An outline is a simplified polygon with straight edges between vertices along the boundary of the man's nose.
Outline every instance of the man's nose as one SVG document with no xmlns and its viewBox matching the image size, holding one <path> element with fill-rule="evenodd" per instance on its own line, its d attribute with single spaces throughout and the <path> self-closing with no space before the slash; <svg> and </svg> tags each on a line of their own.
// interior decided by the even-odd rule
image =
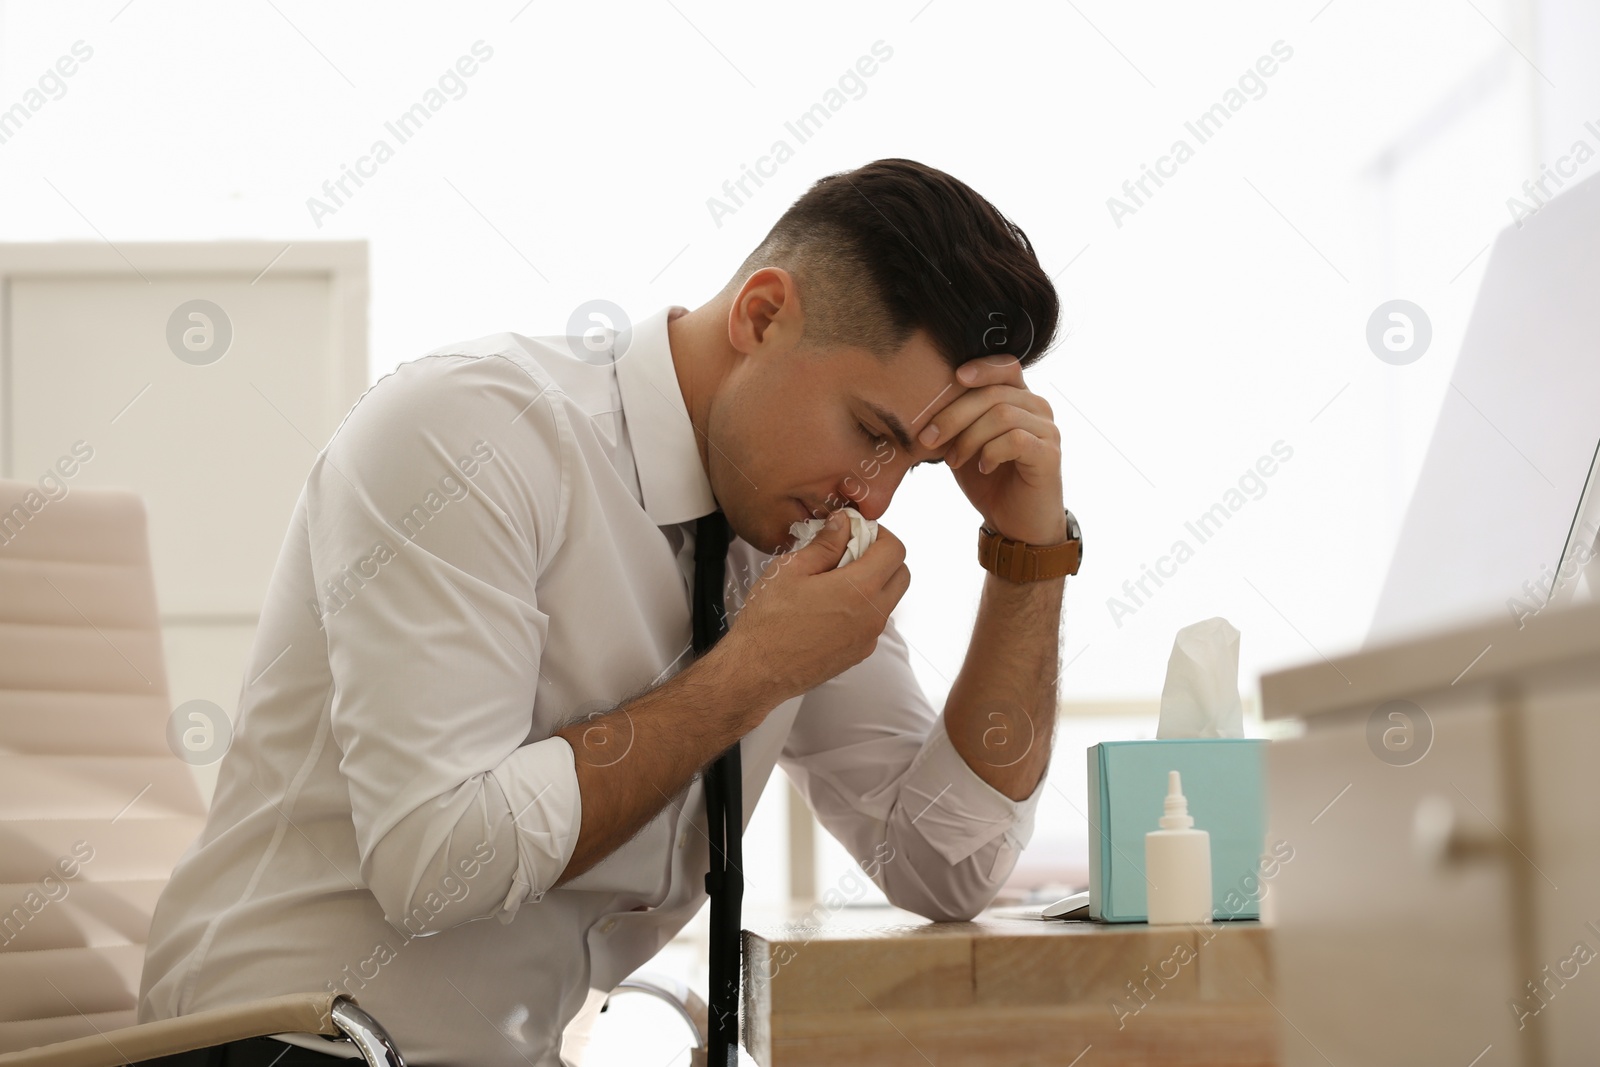
<svg viewBox="0 0 1600 1067">
<path fill-rule="evenodd" d="M 841 486 L 841 493 L 845 498 L 848 505 L 854 508 L 866 519 L 876 521 L 886 512 L 901 475 L 880 467 L 875 477 L 868 477 L 858 472 L 845 477 Z"/>
</svg>

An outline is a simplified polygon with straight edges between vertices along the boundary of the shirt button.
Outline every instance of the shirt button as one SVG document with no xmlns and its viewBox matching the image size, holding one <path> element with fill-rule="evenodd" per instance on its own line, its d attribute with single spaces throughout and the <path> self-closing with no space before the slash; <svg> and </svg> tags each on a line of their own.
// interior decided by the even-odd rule
<svg viewBox="0 0 1600 1067">
<path fill-rule="evenodd" d="M 680 849 L 685 846 L 687 839 L 687 830 L 682 830 L 677 840 L 677 847 Z"/>
<path fill-rule="evenodd" d="M 602 927 L 602 933 L 609 934 L 616 926 L 618 922 L 614 919 L 610 919 L 605 922 Z"/>
</svg>

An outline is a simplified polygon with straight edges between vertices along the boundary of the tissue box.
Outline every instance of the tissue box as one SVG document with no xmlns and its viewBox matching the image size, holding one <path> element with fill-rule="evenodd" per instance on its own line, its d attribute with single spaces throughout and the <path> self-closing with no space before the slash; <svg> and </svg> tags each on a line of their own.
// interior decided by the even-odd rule
<svg viewBox="0 0 1600 1067">
<path fill-rule="evenodd" d="M 1194 826 L 1210 834 L 1214 920 L 1259 918 L 1260 863 L 1265 846 L 1265 805 L 1264 774 L 1265 740 L 1235 737 L 1103 742 L 1088 749 L 1088 779 L 1091 918 L 1107 922 L 1141 922 L 1147 920 L 1147 896 L 1144 875 L 1144 835 L 1157 828 L 1170 769 L 1179 771 Z"/>
</svg>

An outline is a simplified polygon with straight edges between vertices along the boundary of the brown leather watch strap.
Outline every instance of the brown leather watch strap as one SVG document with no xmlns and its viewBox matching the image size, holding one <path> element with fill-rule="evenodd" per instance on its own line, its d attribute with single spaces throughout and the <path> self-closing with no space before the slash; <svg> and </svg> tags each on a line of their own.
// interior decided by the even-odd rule
<svg viewBox="0 0 1600 1067">
<path fill-rule="evenodd" d="M 1056 545 L 1032 545 L 1006 538 L 985 526 L 980 527 L 978 550 L 979 563 L 986 569 L 1010 581 L 1022 583 L 1075 575 L 1080 568 L 1082 551 L 1081 536 L 1076 519 L 1067 510 L 1069 539 Z"/>
</svg>

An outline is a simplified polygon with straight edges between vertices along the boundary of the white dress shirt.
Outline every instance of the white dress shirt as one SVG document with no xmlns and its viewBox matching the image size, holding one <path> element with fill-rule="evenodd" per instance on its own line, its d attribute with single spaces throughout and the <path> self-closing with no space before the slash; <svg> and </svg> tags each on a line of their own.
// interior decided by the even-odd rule
<svg viewBox="0 0 1600 1067">
<path fill-rule="evenodd" d="M 182 858 L 155 911 L 142 983 L 141 1022 L 294 991 L 346 990 L 386 1026 L 412 1065 L 557 1066 L 567 1024 L 590 1021 L 607 991 L 655 955 L 704 904 L 709 845 L 698 776 L 632 839 L 574 880 L 552 889 L 575 849 L 582 806 L 571 746 L 552 732 L 579 716 L 616 706 L 690 663 L 694 520 L 716 508 L 668 348 L 668 306 L 617 338 L 620 359 L 580 357 L 581 341 L 503 333 L 440 349 L 402 365 L 367 390 L 312 466 L 276 563 L 241 692 L 237 724 L 203 833 Z M 1029 837 L 1039 793 L 1015 803 L 980 779 L 955 751 L 910 668 L 906 646 L 891 618 L 870 658 L 772 711 L 741 743 L 746 822 L 776 763 L 893 903 L 932 918 L 966 918 L 990 902 Z M 727 561 L 730 622 L 769 555 L 735 537 Z M 318 1038 L 296 1041 L 333 1052 Z"/>
</svg>

